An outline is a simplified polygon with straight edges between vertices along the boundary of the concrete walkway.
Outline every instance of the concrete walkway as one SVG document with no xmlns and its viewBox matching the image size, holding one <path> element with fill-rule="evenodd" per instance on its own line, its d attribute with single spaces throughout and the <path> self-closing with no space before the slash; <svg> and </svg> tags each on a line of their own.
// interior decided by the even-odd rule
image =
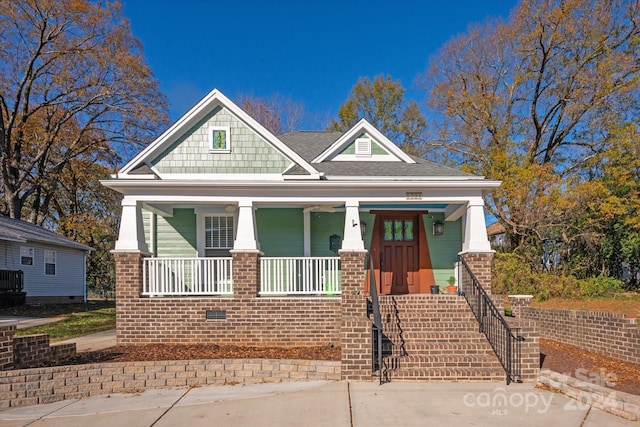
<svg viewBox="0 0 640 427">
<path fill-rule="evenodd" d="M 476 383 L 389 383 L 381 386 L 374 382 L 292 382 L 285 383 L 164 389 L 149 391 L 139 394 L 118 394 L 0 411 L 0 425 L 5 427 L 32 426 L 75 426 L 108 427 L 119 425 L 130 427 L 217 426 L 323 426 L 334 427 L 455 425 L 460 426 L 493 426 L 497 425 L 522 426 L 639 426 L 640 423 L 629 421 L 578 402 L 563 395 L 533 388 L 532 384 Z"/>
</svg>

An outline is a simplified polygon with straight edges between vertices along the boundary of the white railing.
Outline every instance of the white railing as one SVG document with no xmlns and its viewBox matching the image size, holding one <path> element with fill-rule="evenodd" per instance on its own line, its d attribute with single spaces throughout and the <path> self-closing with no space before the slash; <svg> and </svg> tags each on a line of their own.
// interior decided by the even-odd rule
<svg viewBox="0 0 640 427">
<path fill-rule="evenodd" d="M 339 295 L 341 291 L 340 257 L 261 257 L 261 274 L 260 295 Z"/>
<path fill-rule="evenodd" d="M 233 295 L 232 276 L 232 258 L 145 258 L 144 263 L 143 295 L 154 296 L 192 296 L 215 295 Z"/>
</svg>

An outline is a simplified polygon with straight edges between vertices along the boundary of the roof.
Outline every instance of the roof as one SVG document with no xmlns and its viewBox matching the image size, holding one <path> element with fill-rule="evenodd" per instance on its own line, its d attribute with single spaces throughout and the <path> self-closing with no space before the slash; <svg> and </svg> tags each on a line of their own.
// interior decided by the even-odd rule
<svg viewBox="0 0 640 427">
<path fill-rule="evenodd" d="M 487 232 L 488 236 L 492 236 L 500 234 L 507 232 L 506 231 L 504 227 L 501 223 L 497 222 L 492 224 L 487 227 Z"/>
<path fill-rule="evenodd" d="M 32 242 L 42 243 L 87 251 L 92 251 L 91 247 L 79 243 L 62 236 L 56 233 L 37 226 L 31 223 L 6 217 L 0 216 L 0 240 L 19 242 L 23 243 Z"/>
<path fill-rule="evenodd" d="M 319 154 L 325 151 L 335 142 L 342 137 L 343 133 L 335 131 L 303 131 L 288 133 L 277 137 L 284 143 L 306 160 L 318 171 L 324 173 L 326 177 L 335 176 L 368 176 L 391 177 L 436 177 L 482 178 L 477 176 L 465 173 L 452 168 L 412 156 L 414 163 L 379 161 L 330 161 L 312 162 Z M 293 168 L 286 173 L 289 174 L 303 173 L 300 169 Z"/>
</svg>

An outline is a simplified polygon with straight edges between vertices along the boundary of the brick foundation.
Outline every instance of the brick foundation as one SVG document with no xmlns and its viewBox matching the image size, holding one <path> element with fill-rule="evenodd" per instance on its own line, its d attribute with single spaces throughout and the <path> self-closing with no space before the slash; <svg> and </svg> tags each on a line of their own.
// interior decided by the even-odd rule
<svg viewBox="0 0 640 427">
<path fill-rule="evenodd" d="M 141 296 L 143 254 L 133 253 L 114 253 L 117 273 L 116 298 L 117 344 L 129 345 L 155 343 L 178 344 L 229 344 L 255 346 L 279 346 L 284 347 L 301 346 L 340 345 L 340 320 L 341 298 L 321 297 L 258 297 L 259 271 L 259 254 L 254 252 L 238 252 L 233 254 L 234 297 L 168 298 L 147 298 Z M 207 312 L 215 312 L 217 320 L 207 320 Z"/>
<path fill-rule="evenodd" d="M 39 304 L 82 304 L 85 300 L 83 295 L 59 296 L 29 296 L 27 293 L 26 298 L 26 304 L 32 304 L 30 305 Z"/>
</svg>

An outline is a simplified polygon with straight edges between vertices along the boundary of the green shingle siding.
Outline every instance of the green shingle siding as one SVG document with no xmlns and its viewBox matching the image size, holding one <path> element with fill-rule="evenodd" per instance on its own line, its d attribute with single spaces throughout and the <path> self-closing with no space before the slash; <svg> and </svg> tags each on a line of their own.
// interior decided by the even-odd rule
<svg viewBox="0 0 640 427">
<path fill-rule="evenodd" d="M 363 133 L 356 138 L 371 138 L 372 141 L 371 150 L 372 155 L 388 155 L 388 152 L 377 143 L 372 137 L 365 133 Z M 344 150 L 339 153 L 344 154 L 355 155 L 355 138 Z"/>
<path fill-rule="evenodd" d="M 225 109 L 217 107 L 214 111 L 188 131 L 178 140 L 151 162 L 160 173 L 185 173 L 189 174 L 212 173 L 228 174 L 247 173 L 282 173 L 291 162 L 272 146 Z M 207 133 L 210 126 L 230 126 L 230 142 L 231 152 L 210 152 L 209 141 Z"/>
</svg>

